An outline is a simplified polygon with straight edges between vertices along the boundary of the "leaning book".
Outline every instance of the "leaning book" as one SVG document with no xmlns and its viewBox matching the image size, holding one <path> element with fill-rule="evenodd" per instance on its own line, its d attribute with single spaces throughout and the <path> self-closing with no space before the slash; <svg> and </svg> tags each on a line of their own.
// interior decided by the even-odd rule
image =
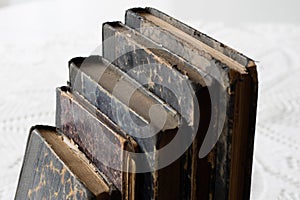
<svg viewBox="0 0 300 200">
<path fill-rule="evenodd" d="M 15 198 L 16 200 L 33 199 L 55 199 L 59 200 L 64 199 L 89 200 L 96 199 L 113 199 L 116 191 L 115 187 L 106 180 L 87 159 L 84 154 L 80 152 L 77 146 L 70 140 L 66 137 L 56 132 L 55 127 L 43 126 L 36 126 L 31 129 L 28 141 L 25 155 Z"/>
</svg>

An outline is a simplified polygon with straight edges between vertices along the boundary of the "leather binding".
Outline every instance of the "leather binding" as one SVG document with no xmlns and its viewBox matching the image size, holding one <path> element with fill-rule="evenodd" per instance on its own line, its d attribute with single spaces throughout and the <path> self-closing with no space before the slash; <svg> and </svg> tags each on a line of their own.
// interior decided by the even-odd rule
<svg viewBox="0 0 300 200">
<path fill-rule="evenodd" d="M 203 159 L 199 160 L 198 155 L 199 149 L 208 127 L 210 117 L 217 118 L 218 112 L 211 112 L 210 99 L 207 88 L 207 84 L 214 89 L 218 89 L 219 85 L 203 80 L 204 75 L 201 71 L 178 56 L 167 51 L 152 41 L 142 36 L 141 34 L 119 22 L 108 22 L 103 25 L 103 50 L 104 56 L 124 71 L 129 73 L 132 77 L 138 81 L 143 81 L 143 73 L 153 75 L 149 77 L 155 83 L 150 87 L 146 87 L 175 109 L 179 111 L 183 109 L 187 113 L 192 113 L 192 115 L 186 115 L 188 121 L 191 127 L 198 125 L 197 135 L 192 145 L 185 153 L 185 162 L 182 163 L 182 171 L 181 176 L 183 177 L 185 185 L 182 189 L 182 195 L 181 199 L 189 199 L 195 196 L 196 188 L 201 188 L 201 194 L 208 195 L 209 185 L 214 182 L 214 175 L 215 165 L 210 163 L 215 154 L 215 149 L 208 156 Z M 200 113 L 201 120 L 197 121 L 198 111 L 194 111 L 193 99 L 187 99 L 189 92 L 193 92 L 198 101 L 194 103 L 199 103 Z M 169 84 L 176 88 L 179 95 L 174 96 L 172 92 L 166 88 L 162 87 L 164 80 L 170 80 Z M 184 88 L 184 82 L 188 82 L 192 89 L 189 91 Z M 146 64 L 150 65 L 147 69 L 138 67 Z M 190 104 L 183 105 L 177 102 L 189 102 Z M 186 133 L 185 137 L 189 137 L 190 133 Z M 158 66 L 157 69 L 151 66 Z M 194 183 L 198 181 L 198 186 Z"/>
<path fill-rule="evenodd" d="M 109 179 L 121 193 L 123 199 L 134 199 L 137 185 L 135 185 L 136 177 L 136 173 L 128 173 L 125 171 L 117 170 L 127 168 L 134 172 L 135 164 L 134 158 L 130 157 L 126 153 L 126 151 L 133 152 L 138 152 L 138 147 L 135 141 L 122 130 L 118 127 L 106 116 L 91 105 L 83 98 L 76 97 L 70 93 L 70 89 L 66 87 L 57 88 L 56 126 L 58 130 L 71 139 L 79 146 L 80 150 L 86 154 L 90 161 L 94 163 L 98 170 L 105 174 Z M 104 158 L 108 163 L 102 163 Z M 110 151 L 110 155 L 106 153 Z"/>
<path fill-rule="evenodd" d="M 237 51 L 160 11 L 149 8 L 133 8 L 126 11 L 125 24 L 118 22 L 107 22 L 102 25 L 103 56 L 76 57 L 70 60 L 68 85 L 56 89 L 56 127 L 38 125 L 31 128 L 16 193 L 15 199 L 99 199 L 103 200 L 166 199 L 182 199 L 189 200 L 206 199 L 235 200 L 250 199 L 251 179 L 253 156 L 258 88 L 256 62 Z M 181 129 L 185 132 L 173 146 L 186 152 L 169 166 L 154 171 L 141 173 L 137 170 L 142 166 L 157 166 L 171 154 L 154 154 L 176 139 Z M 144 138 L 139 136 L 149 133 L 140 127 L 148 127 L 157 134 Z M 141 153 L 147 156 L 141 163 L 137 157 Z M 193 138 L 192 145 L 185 147 L 184 143 Z"/>
<path fill-rule="evenodd" d="M 215 180 L 210 189 L 210 198 L 217 199 L 250 199 L 251 177 L 253 154 L 253 149 L 255 128 L 258 86 L 256 66 L 254 61 L 233 49 L 206 35 L 162 12 L 153 8 L 134 8 L 127 10 L 125 20 L 128 26 L 135 29 L 148 38 L 202 70 L 204 74 L 208 74 L 213 76 L 215 82 L 219 82 L 223 87 L 223 91 L 226 91 L 225 95 L 221 95 L 219 99 L 224 99 L 227 107 L 226 119 L 222 133 L 215 148 L 217 152 L 214 162 L 216 166 Z M 217 76 L 214 76 L 214 69 L 221 73 Z M 222 140 L 224 145 L 219 145 Z M 200 198 L 199 192 L 196 197 Z"/>
<path fill-rule="evenodd" d="M 160 105 L 161 110 L 157 111 L 156 117 L 160 117 L 160 112 L 166 112 L 166 122 L 159 133 L 152 137 L 142 138 L 132 136 L 138 144 L 142 153 L 153 152 L 158 150 L 172 139 L 179 125 L 179 116 L 172 108 L 162 102 L 160 99 L 136 82 L 125 73 L 99 56 L 93 56 L 86 58 L 75 58 L 71 60 L 69 65 L 70 75 L 69 85 L 74 96 L 81 95 L 99 110 L 106 115 L 123 130 L 128 133 L 138 134 L 139 129 L 132 123 L 136 123 L 141 127 L 149 125 L 149 109 L 154 105 Z M 155 197 L 164 198 L 171 197 L 178 198 L 181 185 L 181 181 L 177 179 L 180 174 L 179 169 L 179 160 L 173 164 L 163 169 L 155 171 L 151 173 L 145 173 L 139 174 L 144 181 L 140 184 L 144 192 L 140 194 L 143 199 L 157 198 Z M 118 81 L 122 81 L 121 84 L 125 89 L 132 88 L 137 90 L 132 95 L 128 107 L 123 103 L 125 98 L 120 93 L 113 96 L 112 91 L 115 85 Z M 158 162 L 156 157 L 148 157 L 149 163 Z M 116 113 L 121 117 L 115 118 Z M 169 187 L 166 187 L 166 180 L 167 182 Z M 171 196 L 169 191 L 173 191 Z M 134 118 L 133 122 L 130 118 Z M 175 180 L 170 183 L 173 178 Z M 131 115 L 126 115 L 127 112 Z M 124 95 L 129 95 L 125 93 Z"/>
<path fill-rule="evenodd" d="M 76 145 L 70 140 L 64 136 L 56 132 L 55 127 L 43 126 L 39 125 L 39 126 L 32 127 L 28 140 L 26 151 L 15 197 L 16 200 L 22 199 L 67 199 L 88 200 L 97 199 L 105 200 L 118 198 L 117 189 L 102 176 L 96 169 L 94 165 L 90 163 L 83 153 L 80 152 Z"/>
</svg>

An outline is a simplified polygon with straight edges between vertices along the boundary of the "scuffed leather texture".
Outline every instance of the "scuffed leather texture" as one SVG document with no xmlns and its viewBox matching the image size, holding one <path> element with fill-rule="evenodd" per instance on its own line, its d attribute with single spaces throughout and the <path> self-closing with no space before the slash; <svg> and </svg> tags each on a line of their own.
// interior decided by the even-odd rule
<svg viewBox="0 0 300 200">
<path fill-rule="evenodd" d="M 94 18 L 95 23 L 91 22 L 80 6 L 73 1 L 42 1 L 32 1 L 25 4 L 0 10 L 1 41 L 0 50 L 2 56 L 0 60 L 1 68 L 0 79 L 1 89 L 0 108 L 1 112 L 0 121 L 1 133 L 5 139 L 1 140 L 0 156 L 6 160 L 0 163 L 0 199 L 9 200 L 14 198 L 18 177 L 21 167 L 29 128 L 34 124 L 55 124 L 55 87 L 66 83 L 68 70 L 66 61 L 82 52 L 84 54 L 89 52 L 95 47 L 95 40 L 99 40 L 99 32 L 95 30 L 102 20 L 99 11 L 100 5 L 93 8 L 98 17 Z M 259 61 L 260 85 L 260 94 L 258 106 L 258 115 L 254 155 L 251 199 L 255 200 L 276 199 L 300 199 L 299 183 L 300 176 L 294 176 L 299 174 L 299 150 L 300 136 L 298 131 L 300 126 L 299 117 L 300 112 L 299 103 L 300 67 L 298 63 L 298 55 L 300 55 L 300 25 L 267 23 L 257 22 L 253 24 L 242 24 L 235 26 L 226 25 L 221 22 L 210 22 L 200 19 L 196 21 L 188 21 L 196 28 L 236 48 Z M 33 19 L 7 25 L 8 19 L 16 19 L 15 15 L 25 19 Z M 63 22 L 58 24 L 56 19 L 63 20 L 64 16 L 66 24 L 73 24 L 69 27 L 62 27 Z M 43 15 L 45 9 L 56 14 L 56 18 L 52 15 Z M 61 12 L 57 12 L 57 7 L 62 4 Z M 44 20 L 33 20 L 42 15 Z M 86 6 L 86 1 L 79 3 Z M 79 16 L 73 13 L 81 13 Z"/>
<path fill-rule="evenodd" d="M 51 147 L 40 134 L 38 129 L 34 129 L 30 134 L 27 147 L 23 166 L 19 182 L 19 187 L 16 193 L 15 200 L 32 199 L 49 199 L 58 200 L 63 199 L 86 200 L 96 199 L 95 197 L 77 178 L 54 152 Z"/>
</svg>

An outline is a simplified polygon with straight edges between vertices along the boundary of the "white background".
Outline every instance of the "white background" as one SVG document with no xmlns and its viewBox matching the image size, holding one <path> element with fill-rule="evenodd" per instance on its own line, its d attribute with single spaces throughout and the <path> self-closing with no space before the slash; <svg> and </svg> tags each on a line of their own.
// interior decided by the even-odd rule
<svg viewBox="0 0 300 200">
<path fill-rule="evenodd" d="M 199 1 L 195 3 L 189 0 L 181 1 L 146 1 L 142 0 L 118 1 L 50 0 L 33 1 L 11 0 L 0 0 L 0 47 L 0 157 L 0 199 L 13 199 L 25 148 L 29 127 L 36 124 L 47 124 L 54 125 L 55 113 L 55 88 L 65 84 L 68 77 L 67 63 L 70 58 L 77 56 L 88 56 L 101 42 L 101 24 L 106 21 L 123 20 L 126 9 L 135 6 L 153 6 L 192 25 L 201 31 L 210 35 L 258 61 L 259 79 L 260 83 L 254 163 L 252 191 L 252 199 L 300 199 L 300 130 L 300 66 L 299 62 L 300 46 L 299 4 L 296 0 L 276 1 Z"/>
</svg>

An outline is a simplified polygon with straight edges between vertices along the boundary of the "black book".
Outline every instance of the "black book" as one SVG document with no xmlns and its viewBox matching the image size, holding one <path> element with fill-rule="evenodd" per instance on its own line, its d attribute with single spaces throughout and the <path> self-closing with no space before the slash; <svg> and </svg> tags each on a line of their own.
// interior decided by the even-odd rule
<svg viewBox="0 0 300 200">
<path fill-rule="evenodd" d="M 95 106 L 98 110 L 102 112 L 128 134 L 132 136 L 138 144 L 142 153 L 145 153 L 150 165 L 157 165 L 159 157 L 149 154 L 155 152 L 164 146 L 173 138 L 179 124 L 179 117 L 175 111 L 170 107 L 162 102 L 160 99 L 136 82 L 125 73 L 99 56 L 92 56 L 87 58 L 75 58 L 70 61 L 70 82 L 71 90 L 74 96 L 82 95 L 91 105 Z M 140 198 L 147 199 L 156 198 L 158 195 L 161 198 L 172 197 L 177 198 L 180 194 L 181 188 L 184 182 L 179 180 L 180 173 L 179 164 L 182 160 L 182 158 L 171 165 L 163 169 L 153 171 L 150 177 L 144 177 L 144 182 L 139 184 L 143 187 Z M 165 120 L 164 126 L 149 131 L 158 131 L 157 134 L 151 137 L 141 138 L 135 135 L 142 131 L 147 132 L 142 127 L 149 126 L 149 110 L 154 106 L 160 106 L 154 113 L 155 120 Z M 118 93 L 112 93 L 117 82 L 123 89 Z M 127 105 L 123 103 L 127 97 L 130 97 L 130 101 Z M 159 119 L 165 114 L 166 119 Z M 155 122 L 149 127 L 156 126 Z M 169 191 L 173 191 L 171 197 Z M 140 174 L 143 176 L 150 173 Z M 134 91 L 130 96 L 130 91 Z"/>
<path fill-rule="evenodd" d="M 253 149 L 255 128 L 258 86 L 256 66 L 254 61 L 233 49 L 189 26 L 160 11 L 153 8 L 134 8 L 127 10 L 125 20 L 127 25 L 134 28 L 148 38 L 154 41 L 171 52 L 181 57 L 195 66 L 204 73 L 213 77 L 213 81 L 218 83 L 223 87 L 220 91 L 220 99 L 225 101 L 226 108 L 226 112 L 219 112 L 219 114 L 226 113 L 225 122 L 218 125 L 224 125 L 218 144 L 222 140 L 224 145 L 216 145 L 216 151 L 214 163 L 216 167 L 215 180 L 211 186 L 210 193 L 210 197 L 217 199 L 250 199 L 251 177 L 253 154 Z M 206 151 L 200 152 L 200 157 L 205 156 Z"/>
<path fill-rule="evenodd" d="M 215 149 L 207 156 L 203 159 L 198 159 L 198 153 L 202 142 L 208 129 L 209 123 L 211 118 L 217 119 L 219 109 L 214 109 L 212 113 L 210 109 L 211 105 L 209 93 L 207 85 L 211 88 L 218 89 L 219 86 L 211 81 L 211 77 L 207 76 L 205 82 L 203 73 L 197 68 L 176 55 L 169 52 L 150 40 L 144 37 L 138 32 L 128 27 L 120 22 L 108 22 L 103 25 L 103 50 L 104 56 L 129 75 L 136 80 L 142 82 L 149 79 L 151 84 L 145 84 L 145 87 L 155 94 L 172 107 L 182 114 L 193 132 L 185 131 L 184 138 L 192 138 L 194 133 L 196 136 L 191 146 L 185 153 L 186 163 L 182 163 L 182 175 L 184 184 L 181 199 L 190 199 L 195 195 L 197 188 L 204 195 L 208 195 L 209 186 L 214 182 L 214 174 L 215 166 L 212 162 L 212 157 L 214 157 Z M 213 126 L 212 133 L 216 132 Z"/>
<path fill-rule="evenodd" d="M 64 199 L 75 199 L 80 200 L 97 199 L 101 200 L 118 199 L 119 194 L 115 188 L 96 168 L 77 147 L 74 142 L 63 135 L 57 133 L 55 127 L 43 126 L 36 126 L 31 129 L 28 141 L 22 168 L 15 197 L 16 200 L 33 199 L 55 199 L 59 200 Z"/>
<path fill-rule="evenodd" d="M 131 172 L 135 170 L 135 159 L 126 152 L 138 152 L 139 150 L 135 141 L 121 129 L 112 122 L 108 117 L 91 105 L 88 101 L 81 97 L 73 95 L 70 91 L 69 87 L 62 87 L 57 89 L 56 128 L 62 133 L 73 140 L 89 159 L 93 163 L 94 163 L 98 170 L 105 174 L 108 178 L 122 194 L 122 199 L 134 199 L 136 190 L 136 174 Z"/>
</svg>

